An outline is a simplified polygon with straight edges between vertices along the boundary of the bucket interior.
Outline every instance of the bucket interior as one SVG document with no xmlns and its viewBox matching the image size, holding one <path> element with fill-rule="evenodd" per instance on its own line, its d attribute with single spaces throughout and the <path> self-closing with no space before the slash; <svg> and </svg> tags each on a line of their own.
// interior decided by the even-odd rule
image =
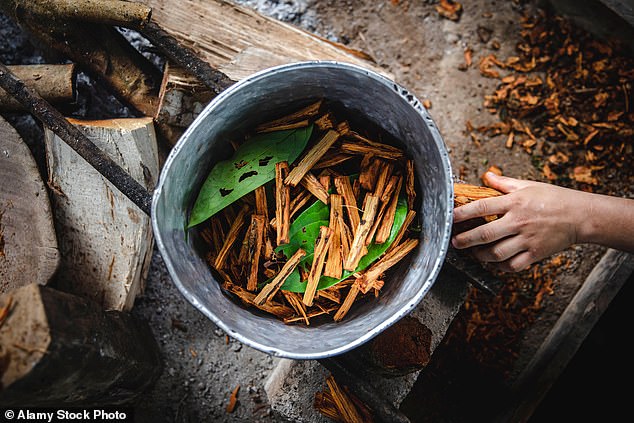
<svg viewBox="0 0 634 423">
<path fill-rule="evenodd" d="M 430 289 L 442 264 L 448 243 L 451 225 L 453 199 L 451 172 L 448 156 L 441 138 L 431 118 L 415 97 L 398 85 L 369 71 L 354 66 L 327 62 L 308 62 L 274 68 L 257 74 L 231 87 L 214 100 L 193 123 L 172 151 L 163 169 L 153 202 L 152 218 L 157 245 L 178 288 L 190 302 L 231 336 L 246 344 L 270 354 L 292 358 L 311 359 L 336 355 L 355 347 L 376 335 L 412 310 Z M 317 325 L 287 325 L 273 316 L 245 308 L 224 293 L 205 260 L 195 245 L 197 237 L 185 234 L 187 216 L 205 179 L 215 162 L 229 158 L 232 152 L 229 142 L 237 133 L 245 132 L 256 125 L 307 105 L 319 98 L 339 103 L 352 115 L 359 115 L 377 125 L 399 141 L 407 156 L 415 162 L 418 195 L 421 199 L 417 213 L 421 218 L 420 246 L 392 269 L 378 298 L 354 306 L 342 321 L 323 320 Z"/>
</svg>

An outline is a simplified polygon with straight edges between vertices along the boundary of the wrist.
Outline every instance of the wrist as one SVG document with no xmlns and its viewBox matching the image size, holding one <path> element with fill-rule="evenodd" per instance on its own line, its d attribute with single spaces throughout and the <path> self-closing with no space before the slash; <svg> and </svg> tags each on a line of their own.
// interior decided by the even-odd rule
<svg viewBox="0 0 634 423">
<path fill-rule="evenodd" d="M 575 226 L 576 230 L 576 243 L 596 243 L 598 240 L 600 226 L 599 217 L 601 213 L 599 209 L 601 204 L 597 195 L 588 193 L 583 193 L 580 204 L 575 208 L 576 212 Z"/>
</svg>

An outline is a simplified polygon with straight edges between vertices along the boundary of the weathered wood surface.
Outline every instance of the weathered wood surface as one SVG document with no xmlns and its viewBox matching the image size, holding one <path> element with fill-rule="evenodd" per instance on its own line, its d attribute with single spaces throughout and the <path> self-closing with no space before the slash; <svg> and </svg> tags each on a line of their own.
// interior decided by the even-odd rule
<svg viewBox="0 0 634 423">
<path fill-rule="evenodd" d="M 157 129 L 163 137 L 173 145 L 215 95 L 212 91 L 185 70 L 167 63 L 165 67 L 160 92 L 158 109 L 155 118 Z"/>
<path fill-rule="evenodd" d="M 120 404 L 131 401 L 156 381 L 162 370 L 162 362 L 157 344 L 147 324 L 127 313 L 116 311 L 104 312 L 92 301 L 47 287 L 32 284 L 0 296 L 0 310 L 11 302 L 10 312 L 0 328 L 0 361 L 2 365 L 0 373 L 0 407 L 19 406 L 34 406 L 87 405 L 91 406 Z"/>
<path fill-rule="evenodd" d="M 5 120 L 0 118 L 0 294 L 31 283 L 46 284 L 56 271 L 60 260 L 57 241 L 53 223 L 50 202 L 46 188 L 30 150 L 17 133 Z"/>
<path fill-rule="evenodd" d="M 148 23 L 152 11 L 148 7 L 136 2 L 116 0 L 3 0 L 19 16 L 28 15 L 36 16 L 41 20 L 77 20 L 129 27 L 134 27 Z"/>
<path fill-rule="evenodd" d="M 8 66 L 11 71 L 27 85 L 32 88 L 49 103 L 69 103 L 75 101 L 75 64 L 50 65 L 46 64 L 44 65 L 30 65 Z M 24 111 L 23 106 L 2 89 L 0 89 L 0 110 L 5 111 Z"/>
<path fill-rule="evenodd" d="M 245 75 L 243 65 L 232 66 L 231 62 L 240 63 L 237 57 L 248 49 L 256 48 L 260 51 L 267 51 L 266 55 L 259 53 L 261 69 L 280 62 L 283 57 L 286 63 L 303 60 L 339 60 L 370 68 L 381 73 L 386 72 L 367 61 L 347 52 L 345 47 L 326 42 L 315 36 L 293 26 L 262 15 L 252 9 L 221 0 L 206 1 L 186 0 L 178 2 L 178 7 L 174 7 L 175 3 L 171 0 L 144 0 L 143 2 L 152 8 L 152 19 L 184 44 L 191 48 L 213 67 L 221 70 L 234 80 L 241 80 Z M 270 57 L 271 62 L 267 62 L 267 56 Z"/>
<path fill-rule="evenodd" d="M 106 309 L 127 310 L 132 308 L 136 295 L 142 292 L 148 271 L 153 244 L 153 238 L 149 217 L 144 213 L 57 136 L 47 129 L 45 136 L 50 186 L 52 190 L 55 220 L 62 256 L 59 274 L 59 288 L 65 291 L 91 298 Z M 159 172 L 156 136 L 151 118 L 95 121 L 68 120 L 78 126 L 86 135 L 139 183 L 150 191 L 154 188 Z"/>
</svg>

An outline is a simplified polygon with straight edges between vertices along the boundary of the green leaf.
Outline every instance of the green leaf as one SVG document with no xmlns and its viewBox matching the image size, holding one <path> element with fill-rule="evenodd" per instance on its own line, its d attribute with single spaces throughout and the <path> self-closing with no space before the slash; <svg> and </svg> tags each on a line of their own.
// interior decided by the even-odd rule
<svg viewBox="0 0 634 423">
<path fill-rule="evenodd" d="M 188 226 L 190 228 L 204 221 L 245 195 L 275 178 L 275 164 L 286 160 L 290 165 L 297 159 L 306 146 L 311 135 L 313 126 L 311 125 L 305 128 L 281 131 L 257 135 L 240 146 L 231 159 L 219 162 L 212 168 L 199 193 L 191 213 Z"/>
<path fill-rule="evenodd" d="M 320 226 L 329 226 L 329 206 L 320 201 L 318 201 L 309 207 L 292 222 L 289 231 L 289 243 L 278 246 L 275 250 L 277 253 L 283 252 L 286 257 L 290 257 L 300 248 L 304 249 L 307 254 L 299 263 L 312 263 L 315 241 L 319 233 Z"/>
<path fill-rule="evenodd" d="M 319 200 L 302 213 L 291 225 L 289 232 L 290 243 L 277 248 L 288 257 L 292 256 L 299 247 L 299 243 L 305 246 L 308 254 L 302 262 L 306 262 L 310 266 L 313 256 L 314 246 L 321 224 L 327 226 L 329 222 L 324 217 L 329 217 L 329 208 Z M 407 214 L 407 203 L 405 198 L 399 197 L 393 225 L 386 243 L 380 244 L 371 243 L 368 247 L 368 253 L 362 257 L 355 272 L 362 271 L 373 263 L 386 251 L 393 242 L 404 222 Z M 281 289 L 301 293 L 305 292 L 306 282 L 301 281 L 299 270 L 296 268 L 287 279 Z M 325 289 L 345 279 L 354 273 L 354 272 L 344 271 L 341 279 L 322 276 L 318 284 L 317 290 Z M 294 233 L 300 240 L 296 241 L 293 237 Z M 313 225 L 317 228 L 314 231 Z"/>
</svg>

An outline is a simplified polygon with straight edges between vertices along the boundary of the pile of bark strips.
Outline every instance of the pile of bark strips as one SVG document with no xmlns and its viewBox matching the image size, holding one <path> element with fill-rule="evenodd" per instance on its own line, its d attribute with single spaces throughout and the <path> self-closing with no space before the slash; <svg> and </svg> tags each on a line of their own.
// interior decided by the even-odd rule
<svg viewBox="0 0 634 423">
<path fill-rule="evenodd" d="M 208 247 L 206 260 L 220 277 L 223 288 L 249 307 L 254 307 L 285 322 L 310 325 L 311 319 L 330 315 L 334 321 L 341 321 L 357 301 L 378 298 L 390 269 L 417 247 L 418 239 L 412 237 L 409 228 L 416 214 L 414 208 L 415 196 L 414 165 L 400 148 L 377 140 L 383 140 L 388 135 L 356 126 L 331 109 L 322 99 L 307 107 L 258 126 L 240 143 L 233 143 L 236 150 L 229 164 L 231 170 L 249 169 L 247 164 L 258 159 L 252 154 L 244 160 L 237 157 L 245 150 L 253 151 L 266 142 L 265 137 L 282 137 L 283 141 L 277 149 L 299 142 L 296 130 L 306 134 L 307 144 L 298 159 L 291 162 L 266 155 L 259 159 L 260 166 L 274 164 L 275 177 L 221 210 L 201 227 L 201 235 Z M 237 183 L 220 189 L 230 193 L 244 180 L 257 175 L 257 170 L 243 173 Z"/>
<path fill-rule="evenodd" d="M 620 43 L 601 40 L 578 28 L 562 17 L 550 15 L 542 10 L 535 15 L 523 16 L 520 21 L 520 34 L 522 41 L 517 46 L 517 54 L 502 60 L 491 54 L 482 58 L 479 64 L 480 70 L 484 76 L 501 79 L 496 91 L 486 96 L 484 105 L 489 111 L 498 115 L 499 121 L 493 125 L 477 127 L 468 122 L 466 127 L 477 143 L 481 137 L 502 135 L 506 148 L 520 148 L 532 156 L 533 163 L 543 174 L 546 179 L 555 183 L 589 191 L 616 193 L 630 185 L 634 174 L 630 165 L 634 151 L 631 140 L 634 133 L 634 116 L 631 91 L 634 78 L 634 60 Z"/>
</svg>

